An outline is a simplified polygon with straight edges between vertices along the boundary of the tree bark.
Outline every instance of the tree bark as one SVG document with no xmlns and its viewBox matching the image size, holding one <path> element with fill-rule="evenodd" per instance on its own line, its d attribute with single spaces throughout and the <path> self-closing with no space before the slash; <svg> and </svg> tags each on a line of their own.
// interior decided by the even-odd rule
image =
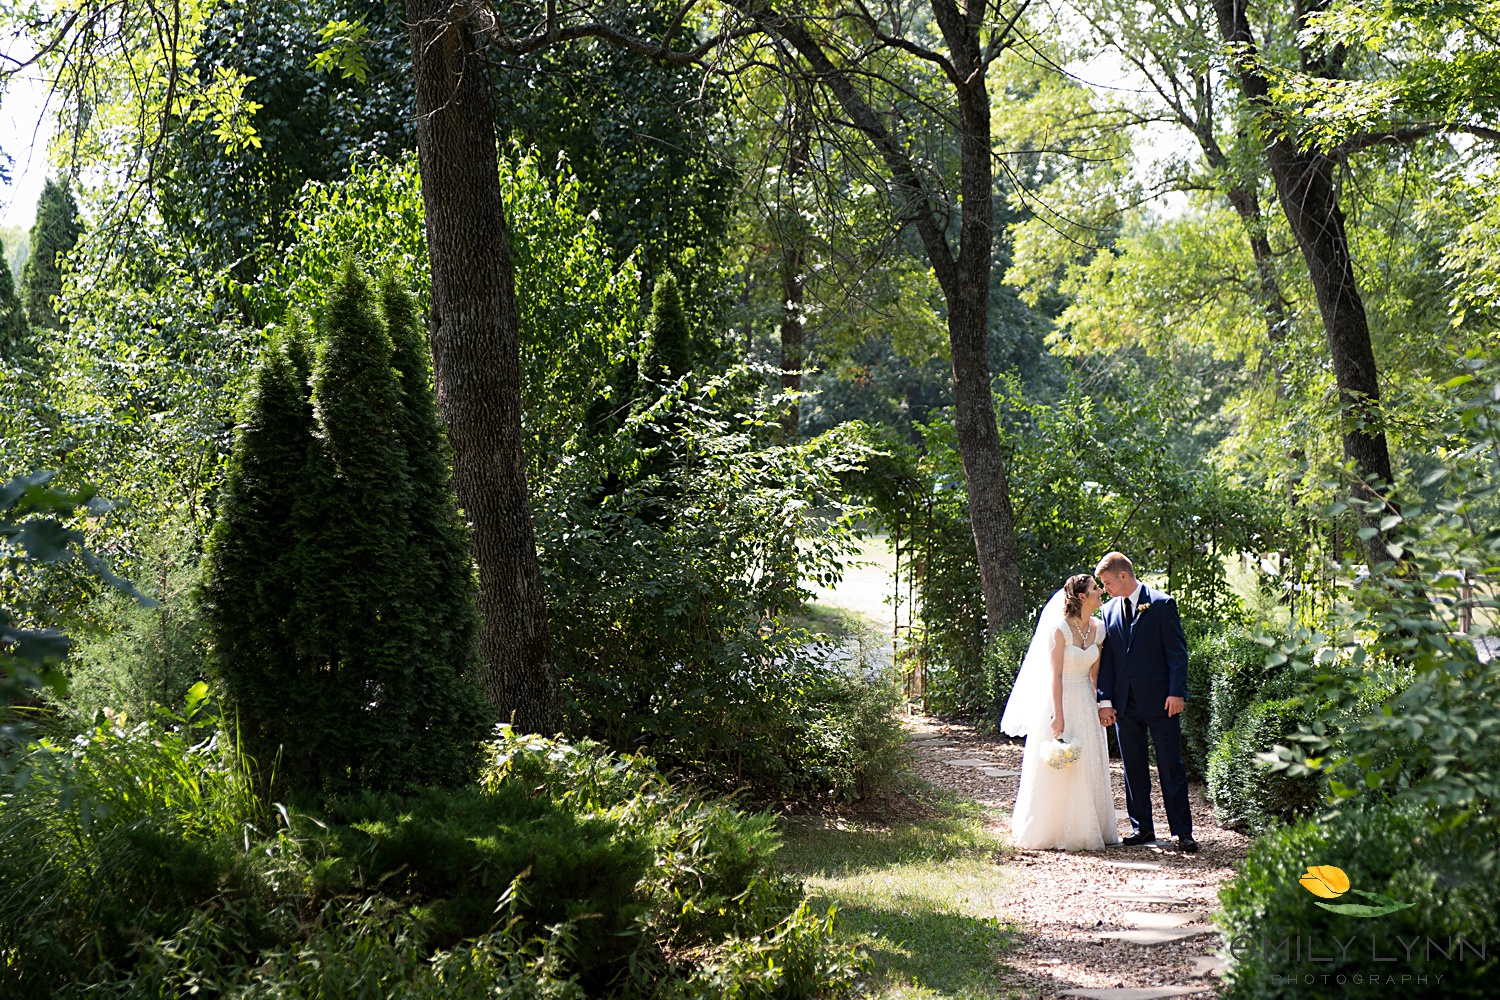
<svg viewBox="0 0 1500 1000">
<path fill-rule="evenodd" d="M 803 247 L 799 242 L 793 245 L 784 245 L 782 255 L 782 317 L 780 325 L 780 347 L 781 389 L 786 390 L 801 390 L 801 372 L 804 363 L 802 310 L 804 303 L 804 278 L 805 256 Z M 800 406 L 793 401 L 782 421 L 782 438 L 784 443 L 793 444 L 799 440 Z"/>
<path fill-rule="evenodd" d="M 452 449 L 456 493 L 469 523 L 479 578 L 479 683 L 503 719 L 522 731 L 552 733 L 557 725 L 557 697 L 544 598 L 529 507 L 522 449 L 519 344 L 513 268 L 498 174 L 498 156 L 487 85 L 476 47 L 475 26 L 445 0 L 407 0 L 418 116 L 418 147 L 432 279 L 431 335 L 436 393 Z"/>
<path fill-rule="evenodd" d="M 1342 424 L 1343 451 L 1360 477 L 1359 491 L 1368 499 L 1382 498 L 1393 478 L 1391 461 L 1380 414 L 1380 387 L 1367 318 L 1355 276 L 1343 215 L 1338 205 L 1334 177 L 1335 161 L 1319 152 L 1301 150 L 1293 139 L 1284 136 L 1267 140 L 1266 153 L 1279 201 L 1307 265 L 1319 307 L 1343 409 Z M 1253 104 L 1268 107 L 1270 84 L 1258 65 L 1255 42 L 1246 15 L 1247 0 L 1213 0 L 1222 39 L 1235 48 L 1235 63 L 1242 91 Z M 1383 539 L 1378 533 L 1367 542 L 1370 565 L 1389 559 Z M 1367 524 L 1378 522 L 1379 516 L 1362 515 Z"/>
<path fill-rule="evenodd" d="M 1274 261 L 1258 196 L 1254 190 L 1244 184 L 1236 183 L 1226 193 L 1228 200 L 1239 216 L 1249 241 L 1257 274 L 1259 303 L 1266 322 L 1268 341 L 1273 351 L 1284 339 L 1287 326 L 1285 303 L 1274 270 Z M 1280 369 L 1274 371 L 1276 395 L 1281 397 Z"/>
<path fill-rule="evenodd" d="M 956 430 L 967 483 L 970 513 L 989 635 L 1026 617 L 1015 546 L 1014 519 L 994 409 L 987 350 L 989 301 L 993 243 L 993 182 L 989 106 L 980 36 L 987 5 L 976 3 L 961 11 L 951 0 L 932 0 L 932 10 L 949 50 L 953 72 L 950 80 L 958 100 L 961 162 L 959 252 L 954 256 L 946 233 L 947 216 L 900 141 L 892 135 L 865 97 L 866 83 L 859 73 L 838 66 L 799 20 L 753 0 L 729 0 L 762 30 L 781 38 L 805 62 L 813 80 L 828 89 L 858 131 L 871 143 L 889 171 L 892 183 L 907 201 L 908 214 L 920 238 L 946 300 L 955 385 Z"/>
<path fill-rule="evenodd" d="M 992 274 L 993 232 L 993 176 L 989 102 L 982 69 L 969 75 L 972 82 L 959 86 L 961 191 L 959 251 L 946 296 L 955 392 L 956 431 L 964 469 L 989 636 L 1026 617 L 1014 538 L 1014 517 L 998 431 L 988 359 L 989 308 Z M 979 38 L 976 26 L 965 32 L 964 58 L 955 60 L 961 71 L 978 66 Z"/>
<path fill-rule="evenodd" d="M 811 124 L 803 107 L 794 107 L 789 138 L 786 176 L 790 182 L 779 201 L 783 204 L 790 201 L 794 209 L 789 219 L 785 210 L 781 211 L 777 226 L 782 244 L 781 278 L 782 282 L 782 317 L 780 325 L 780 348 L 781 386 L 783 390 L 800 390 L 804 359 L 803 338 L 804 334 L 803 309 L 805 301 L 806 227 L 797 208 L 797 186 L 810 165 Z M 782 420 L 782 436 L 784 443 L 796 443 L 800 435 L 800 406 L 794 402 Z"/>
</svg>

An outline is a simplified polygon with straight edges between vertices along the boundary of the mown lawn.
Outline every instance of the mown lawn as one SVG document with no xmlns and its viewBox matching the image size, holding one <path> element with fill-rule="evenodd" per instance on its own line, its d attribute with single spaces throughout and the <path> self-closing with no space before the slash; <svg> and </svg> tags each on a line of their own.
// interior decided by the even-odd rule
<svg viewBox="0 0 1500 1000">
<path fill-rule="evenodd" d="M 998 862 L 1004 848 L 998 836 L 984 830 L 982 809 L 974 803 L 945 801 L 937 817 L 888 822 L 800 817 L 785 821 L 785 844 L 779 856 L 783 869 L 804 880 L 820 904 L 837 903 L 842 933 L 868 951 L 872 961 L 869 996 L 886 1000 L 928 998 L 976 1000 L 1003 996 L 998 982 L 1002 952 L 1012 931 L 998 919 L 998 899 L 1005 878 Z"/>
</svg>

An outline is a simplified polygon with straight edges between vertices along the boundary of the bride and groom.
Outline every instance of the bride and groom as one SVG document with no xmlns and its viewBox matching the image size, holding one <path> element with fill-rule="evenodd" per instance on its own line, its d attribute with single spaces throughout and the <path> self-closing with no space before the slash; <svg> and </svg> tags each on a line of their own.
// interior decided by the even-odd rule
<svg viewBox="0 0 1500 1000">
<path fill-rule="evenodd" d="M 1098 850 L 1110 845 L 1136 846 L 1155 842 L 1149 745 L 1153 745 L 1169 826 L 1183 852 L 1196 852 L 1181 745 L 1181 715 L 1186 697 L 1188 653 L 1174 598 L 1140 583 L 1127 556 L 1111 551 L 1095 567 L 1100 585 L 1088 573 L 1070 577 L 1044 608 L 1000 723 L 1005 734 L 1026 737 L 1018 796 L 1012 816 L 1013 840 L 1024 849 Z M 1114 726 L 1121 753 L 1132 834 L 1121 840 L 1118 834 L 1105 730 Z M 1103 604 L 1102 620 L 1094 616 Z"/>
</svg>

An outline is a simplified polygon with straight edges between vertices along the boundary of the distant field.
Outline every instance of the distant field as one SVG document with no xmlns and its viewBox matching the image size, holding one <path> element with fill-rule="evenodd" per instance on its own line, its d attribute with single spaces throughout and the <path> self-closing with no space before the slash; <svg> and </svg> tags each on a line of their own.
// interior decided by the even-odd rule
<svg viewBox="0 0 1500 1000">
<path fill-rule="evenodd" d="M 893 586 L 892 575 L 896 560 L 883 535 L 865 539 L 858 561 L 863 565 L 849 567 L 838 587 L 831 589 L 814 587 L 817 603 L 858 613 L 865 618 L 884 635 L 890 636 L 893 610 L 889 601 Z"/>
</svg>

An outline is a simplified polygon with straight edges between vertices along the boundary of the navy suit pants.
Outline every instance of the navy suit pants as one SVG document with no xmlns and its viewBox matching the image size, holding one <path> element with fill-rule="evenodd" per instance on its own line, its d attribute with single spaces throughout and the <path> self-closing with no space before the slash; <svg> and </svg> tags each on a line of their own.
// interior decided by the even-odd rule
<svg viewBox="0 0 1500 1000">
<path fill-rule="evenodd" d="M 1116 733 L 1121 752 L 1126 788 L 1127 810 L 1134 833 L 1154 836 L 1154 829 L 1148 738 L 1155 747 L 1157 765 L 1169 827 L 1174 836 L 1192 838 L 1192 824 L 1181 738 L 1181 715 L 1169 717 L 1163 713 L 1150 716 L 1143 715 L 1133 699 L 1128 699 L 1124 709 L 1117 712 Z"/>
</svg>

